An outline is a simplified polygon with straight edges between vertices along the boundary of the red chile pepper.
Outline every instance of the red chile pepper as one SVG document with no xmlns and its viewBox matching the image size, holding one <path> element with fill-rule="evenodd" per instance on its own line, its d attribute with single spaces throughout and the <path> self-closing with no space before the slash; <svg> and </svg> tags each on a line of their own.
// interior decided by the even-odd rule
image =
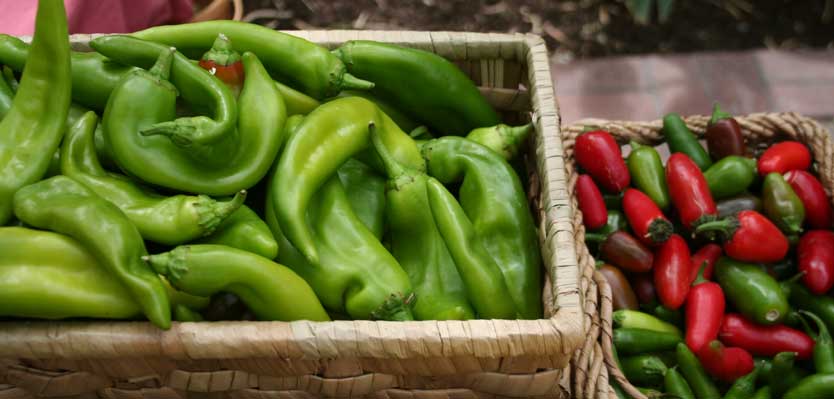
<svg viewBox="0 0 834 399">
<path fill-rule="evenodd" d="M 766 217 L 755 211 L 746 210 L 740 212 L 736 215 L 721 220 L 705 223 L 696 228 L 696 234 L 711 231 L 719 231 L 724 237 L 723 249 L 727 256 L 740 261 L 756 263 L 774 263 L 784 258 L 788 252 L 789 244 L 784 234 Z"/>
<path fill-rule="evenodd" d="M 802 279 L 803 284 L 813 293 L 817 295 L 823 295 L 834 286 L 834 232 L 826 230 L 814 230 L 808 232 L 801 237 L 797 250 L 798 254 L 798 268 L 800 272 L 804 272 Z"/>
<path fill-rule="evenodd" d="M 236 95 L 240 93 L 244 79 L 244 70 L 240 54 L 233 49 L 230 41 L 226 36 L 221 33 L 215 41 L 211 49 L 205 53 L 199 62 L 199 66 L 214 75 L 226 84 Z"/>
<path fill-rule="evenodd" d="M 758 169 L 759 175 L 764 176 L 770 173 L 778 173 L 782 174 L 792 170 L 807 170 L 811 164 L 811 155 L 809 150 L 804 144 L 794 141 L 785 141 L 770 146 L 761 156 L 758 161 Z"/>
<path fill-rule="evenodd" d="M 831 227 L 832 221 L 832 208 L 822 183 L 814 176 L 810 173 L 804 170 L 791 170 L 784 174 L 784 178 L 791 186 L 804 205 L 806 216 L 805 222 L 813 228 L 820 229 L 827 229 Z"/>
<path fill-rule="evenodd" d="M 683 305 L 689 291 L 692 280 L 690 277 L 692 268 L 690 251 L 686 242 L 681 236 L 674 234 L 660 247 L 654 258 L 654 282 L 661 304 L 670 309 L 674 310 Z"/>
<path fill-rule="evenodd" d="M 602 259 L 626 271 L 637 273 L 647 272 L 651 270 L 654 256 L 651 251 L 647 248 L 638 240 L 627 232 L 621 231 L 617 231 L 608 236 L 604 242 L 600 245 L 600 254 Z"/>
<path fill-rule="evenodd" d="M 722 289 L 719 284 L 706 280 L 703 275 L 706 267 L 700 267 L 698 276 L 695 281 L 687 296 L 685 309 L 686 321 L 686 344 L 694 353 L 698 353 L 705 346 L 717 337 L 725 310 L 725 297 Z"/>
<path fill-rule="evenodd" d="M 717 102 L 714 106 L 712 117 L 707 126 L 705 134 L 709 154 L 713 160 L 718 161 L 728 156 L 734 155 L 741 156 L 745 156 L 745 143 L 740 126 L 736 120 L 729 114 L 721 110 Z"/>
<path fill-rule="evenodd" d="M 630 175 L 619 146 L 611 134 L 601 130 L 597 130 L 584 133 L 577 137 L 574 150 L 575 159 L 580 166 L 605 190 L 612 193 L 619 193 L 630 185 Z"/>
<path fill-rule="evenodd" d="M 814 345 L 814 340 L 803 332 L 784 325 L 764 326 L 758 325 L 736 313 L 727 313 L 724 317 L 718 336 L 719 340 L 727 345 L 742 348 L 757 356 L 773 356 L 780 352 L 796 352 L 799 359 L 808 359 L 812 356 Z"/>
<path fill-rule="evenodd" d="M 649 196 L 638 190 L 629 188 L 625 192 L 623 199 L 623 209 L 631 227 L 636 236 L 644 243 L 648 245 L 660 244 L 669 239 L 673 232 L 673 225 L 664 215 L 657 205 Z"/>
<path fill-rule="evenodd" d="M 656 291 L 654 285 L 652 273 L 632 273 L 629 280 L 640 304 L 655 304 L 657 299 Z"/>
<path fill-rule="evenodd" d="M 697 355 L 706 371 L 715 378 L 727 382 L 733 382 L 737 379 L 751 372 L 755 366 L 753 357 L 749 352 L 741 348 L 735 347 L 725 347 L 719 340 L 713 340 L 702 348 Z"/>
<path fill-rule="evenodd" d="M 587 229 L 593 230 L 603 227 L 607 222 L 608 217 L 606 207 L 601 193 L 591 177 L 588 175 L 583 174 L 578 176 L 576 184 L 576 193 L 579 207 L 583 217 L 583 223 Z"/>
<path fill-rule="evenodd" d="M 714 220 L 717 215 L 717 209 L 705 178 L 699 167 L 688 157 L 680 152 L 670 155 L 666 168 L 666 177 L 672 201 L 680 217 L 681 221 L 686 228 L 692 229 L 703 223 Z"/>
<path fill-rule="evenodd" d="M 704 267 L 703 276 L 705 280 L 711 280 L 713 273 L 715 264 L 722 255 L 723 252 L 719 244 L 709 243 L 698 250 L 692 257 L 692 279 L 695 280 L 701 267 Z"/>
</svg>

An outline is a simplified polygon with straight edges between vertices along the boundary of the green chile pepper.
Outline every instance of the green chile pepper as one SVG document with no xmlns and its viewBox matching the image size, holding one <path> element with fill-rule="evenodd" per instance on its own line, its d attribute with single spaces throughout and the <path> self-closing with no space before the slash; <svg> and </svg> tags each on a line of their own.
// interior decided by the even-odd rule
<svg viewBox="0 0 834 399">
<path fill-rule="evenodd" d="M 147 253 L 139 231 L 119 208 L 79 183 L 65 176 L 56 176 L 22 188 L 14 195 L 14 212 L 17 218 L 27 224 L 37 228 L 50 230 L 73 237 L 90 250 L 100 264 L 117 278 L 141 307 L 144 314 L 154 324 L 163 329 L 169 328 L 171 319 L 169 299 L 162 281 L 140 258 Z"/>
<path fill-rule="evenodd" d="M 779 324 L 787 315 L 789 311 L 789 307 L 787 299 L 776 280 L 756 265 L 736 261 L 723 256 L 716 264 L 714 273 L 728 300 L 744 315 L 758 324 L 769 325 Z"/>
<path fill-rule="evenodd" d="M 783 286 L 783 292 L 787 292 L 791 304 L 796 308 L 808 311 L 813 313 L 823 320 L 830 330 L 834 330 L 834 298 L 826 295 L 814 295 L 802 284 L 795 281 Z"/>
<path fill-rule="evenodd" d="M 715 204 L 718 211 L 718 217 L 721 219 L 737 214 L 739 212 L 746 210 L 753 210 L 759 212 L 762 210 L 762 201 L 758 197 L 748 193 L 719 201 Z"/>
<path fill-rule="evenodd" d="M 675 326 L 659 319 L 649 314 L 638 311 L 630 310 L 616 310 L 611 317 L 615 328 L 637 328 L 673 334 L 682 337 L 680 330 Z"/>
<path fill-rule="evenodd" d="M 189 245 L 178 247 L 169 252 L 142 257 L 158 273 L 166 276 L 175 287 L 193 295 L 210 296 L 221 291 L 237 294 L 255 314 L 259 320 L 273 320 L 290 321 L 297 320 L 330 321 L 329 317 L 310 286 L 300 277 L 287 267 L 246 251 L 220 245 Z"/>
<path fill-rule="evenodd" d="M 494 126 L 484 127 L 474 129 L 467 134 L 466 138 L 483 145 L 502 155 L 505 160 L 511 161 L 515 158 L 519 151 L 521 146 L 535 129 L 532 123 L 519 126 L 509 126 L 505 124 L 499 124 Z"/>
<path fill-rule="evenodd" d="M 10 109 L 0 123 L 0 226 L 5 225 L 12 217 L 12 198 L 18 189 L 39 180 L 46 174 L 51 160 L 60 143 L 64 130 L 71 98 L 70 55 L 66 15 L 63 0 L 46 0 L 38 3 L 34 34 L 30 54 L 33 60 L 24 71 Z"/>
<path fill-rule="evenodd" d="M 712 195 L 715 200 L 725 199 L 742 193 L 747 190 L 757 177 L 757 164 L 755 159 L 733 155 L 729 155 L 714 164 L 705 171 L 704 175 Z"/>
<path fill-rule="evenodd" d="M 653 147 L 642 145 L 632 140 L 631 144 L 632 150 L 628 157 L 627 162 L 628 168 L 633 180 L 634 186 L 650 197 L 660 209 L 667 210 L 670 203 L 670 198 L 665 176 L 665 170 L 659 154 Z"/>
<path fill-rule="evenodd" d="M 131 72 L 112 93 L 102 121 L 105 138 L 120 168 L 146 182 L 176 190 L 209 195 L 230 195 L 240 190 L 252 187 L 266 175 L 283 141 L 283 126 L 285 119 L 285 107 L 271 80 L 256 57 L 249 52 L 242 55 L 246 78 L 238 103 L 240 113 L 237 119 L 237 133 L 229 135 L 214 146 L 208 147 L 195 145 L 188 148 L 180 148 L 164 137 L 143 135 L 138 132 L 156 123 L 173 119 L 177 89 L 165 79 L 170 69 L 172 81 L 178 64 L 191 63 L 177 53 L 172 64 L 170 49 L 165 49 L 155 65 L 148 73 L 142 70 Z M 198 67 L 195 75 L 217 80 Z M 216 83 L 227 92 L 228 88 L 221 83 Z M 180 76 L 190 71 L 180 71 Z M 135 107 L 140 101 L 144 106 Z M 185 94 L 181 86 L 180 92 Z"/>
<path fill-rule="evenodd" d="M 683 119 L 677 113 L 670 113 L 663 117 L 663 128 L 661 132 L 666 139 L 671 153 L 682 153 L 686 155 L 694 161 L 702 171 L 705 171 L 713 164 L 707 152 L 700 143 L 697 138 L 686 125 Z"/>
<path fill-rule="evenodd" d="M 82 184 L 103 198 L 118 206 L 135 225 L 145 239 L 167 245 L 178 245 L 210 234 L 230 215 L 242 205 L 246 196 L 245 191 L 236 194 L 232 200 L 225 202 L 218 202 L 206 196 L 195 196 L 177 195 L 170 197 L 165 197 L 141 187 L 127 177 L 107 172 L 100 164 L 95 151 L 93 132 L 97 122 L 97 116 L 92 112 L 88 112 L 66 133 L 61 150 L 61 172 Z"/>
<path fill-rule="evenodd" d="M 794 386 L 807 375 L 807 372 L 795 366 L 796 352 L 781 352 L 774 356 L 773 363 L 768 381 L 772 391 L 772 395 L 777 398 L 782 398 L 784 393 L 789 389 Z"/>
<path fill-rule="evenodd" d="M 400 129 L 406 132 L 411 132 L 421 126 L 421 123 L 415 121 L 409 116 L 404 113 L 391 103 L 367 91 L 357 90 L 347 90 L 342 92 L 333 99 L 354 96 L 364 98 L 374 103 L 378 108 L 395 122 Z"/>
<path fill-rule="evenodd" d="M 79 317 L 123 319 L 141 315 L 141 309 L 116 278 L 99 264 L 94 256 L 77 241 L 67 236 L 51 232 L 18 227 L 0 227 L 0 283 L 0 315 L 5 316 L 56 319 Z"/>
<path fill-rule="evenodd" d="M 374 147 L 385 165 L 388 180 L 386 190 L 386 215 L 389 226 L 388 237 L 391 243 L 391 252 L 408 274 L 413 285 L 417 300 L 414 307 L 415 317 L 419 320 L 471 319 L 475 316 L 469 298 L 477 294 L 467 295 L 470 280 L 462 278 L 458 267 L 469 268 L 464 265 L 457 265 L 452 252 L 457 248 L 450 248 L 434 218 L 432 207 L 432 199 L 428 188 L 431 178 L 422 171 L 398 162 L 387 148 L 376 128 L 372 123 L 369 127 Z M 499 303 L 505 298 L 484 298 L 487 302 L 492 301 Z"/>
<path fill-rule="evenodd" d="M 624 214 L 618 210 L 608 210 L 607 215 L 607 220 L 606 225 L 598 229 L 587 232 L 585 236 L 586 243 L 587 242 L 601 243 L 611 234 L 617 231 L 624 231 L 628 230 L 628 222 Z"/>
<path fill-rule="evenodd" d="M 712 379 L 707 373 L 694 353 L 689 349 L 685 343 L 679 343 L 676 348 L 676 353 L 679 367 L 683 375 L 694 393 L 696 398 L 703 399 L 717 399 L 721 397 L 720 393 Z"/>
<path fill-rule="evenodd" d="M 278 91 L 284 100 L 288 117 L 289 116 L 296 115 L 307 115 L 320 105 L 319 101 L 284 84 L 280 82 L 276 81 L 275 84 Z"/>
<path fill-rule="evenodd" d="M 771 173 L 764 177 L 764 182 L 762 190 L 763 196 L 763 205 L 765 213 L 779 228 L 787 234 L 798 234 L 802 231 L 802 227 L 805 217 L 805 210 L 802 201 L 780 173 Z"/>
<path fill-rule="evenodd" d="M 344 62 L 349 71 L 360 78 L 372 81 L 375 85 L 371 91 L 380 97 L 390 101 L 403 111 L 409 113 L 431 129 L 443 135 L 457 135 L 462 136 L 476 128 L 496 125 L 500 123 L 500 118 L 471 80 L 453 63 L 431 52 L 384 43 L 360 40 L 353 40 L 345 43 L 332 52 Z"/>
<path fill-rule="evenodd" d="M 684 323 L 684 319 L 680 309 L 673 310 L 669 309 L 662 305 L 658 304 L 653 309 L 653 314 L 661 320 L 671 324 L 675 326 L 682 326 Z"/>
<path fill-rule="evenodd" d="M 772 391 L 770 387 L 768 385 L 757 390 L 753 396 L 752 395 L 751 399 L 771 399 L 772 397 Z"/>
<path fill-rule="evenodd" d="M 803 311 L 799 311 L 800 314 L 813 320 L 817 327 L 818 332 L 814 333 L 810 329 L 806 329 L 813 338 L 815 342 L 813 350 L 813 358 L 815 371 L 818 373 L 834 373 L 834 343 L 826 325 L 820 318 L 811 312 Z"/>
<path fill-rule="evenodd" d="M 355 159 L 350 159 L 337 169 L 338 176 L 344 188 L 350 204 L 356 215 L 362 222 L 377 238 L 381 239 L 384 232 L 385 222 L 385 179 L 364 163 Z"/>
<path fill-rule="evenodd" d="M 638 328 L 616 328 L 613 334 L 613 342 L 619 353 L 632 354 L 670 350 L 675 348 L 677 344 L 683 341 L 680 333 L 661 332 Z"/>
<path fill-rule="evenodd" d="M 636 356 L 626 357 L 621 359 L 621 368 L 623 373 L 631 383 L 636 384 L 654 386 L 661 386 L 664 382 L 664 375 L 667 371 L 667 367 L 658 357 L 650 355 L 638 355 Z"/>
<path fill-rule="evenodd" d="M 746 399 L 754 395 L 756 382 L 758 376 L 761 371 L 757 364 L 753 371 L 742 377 L 737 379 L 723 397 L 725 399 Z"/>
<path fill-rule="evenodd" d="M 183 305 L 178 304 L 174 306 L 173 312 L 173 316 L 174 320 L 181 322 L 196 322 L 204 320 L 202 316 L 197 312 L 194 311 Z"/>
<path fill-rule="evenodd" d="M 195 244 L 209 244 L 224 245 L 248 251 L 272 260 L 277 256 L 279 247 L 268 226 L 251 208 L 243 205 L 218 225 L 214 233 L 194 241 Z"/>
<path fill-rule="evenodd" d="M 675 366 L 666 371 L 664 378 L 664 386 L 667 393 L 674 395 L 681 399 L 695 399 L 695 395 L 682 375 L 677 370 Z"/>
<path fill-rule="evenodd" d="M 834 397 L 834 374 L 815 374 L 802 379 L 788 389 L 782 397 L 784 399 L 796 399 L 819 398 L 829 398 Z"/>
</svg>

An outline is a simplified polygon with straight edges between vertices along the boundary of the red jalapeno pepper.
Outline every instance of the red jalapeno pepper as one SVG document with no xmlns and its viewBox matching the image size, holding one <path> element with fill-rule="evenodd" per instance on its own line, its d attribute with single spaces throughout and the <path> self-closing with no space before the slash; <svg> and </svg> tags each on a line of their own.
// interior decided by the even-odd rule
<svg viewBox="0 0 834 399">
<path fill-rule="evenodd" d="M 758 161 L 758 169 L 759 175 L 764 176 L 770 173 L 785 173 L 792 170 L 807 170 L 811 164 L 811 154 L 807 147 L 802 143 L 795 141 L 785 141 L 770 146 L 761 156 Z"/>
<path fill-rule="evenodd" d="M 666 168 L 666 178 L 672 200 L 682 222 L 686 228 L 692 229 L 703 223 L 715 220 L 717 213 L 717 209 L 705 178 L 698 166 L 688 157 L 680 152 L 670 155 Z"/>
<path fill-rule="evenodd" d="M 803 284 L 813 293 L 817 295 L 823 295 L 834 286 L 834 232 L 826 230 L 814 230 L 808 232 L 801 237 L 797 248 L 798 258 L 798 268 L 800 272 L 804 272 L 802 279 Z"/>
<path fill-rule="evenodd" d="M 647 248 L 638 240 L 627 232 L 621 231 L 617 231 L 608 236 L 604 242 L 600 245 L 600 254 L 602 259 L 626 271 L 638 273 L 647 272 L 651 270 L 654 256 L 651 251 Z"/>
<path fill-rule="evenodd" d="M 706 280 L 703 275 L 707 267 L 701 266 L 699 270 L 699 274 L 687 296 L 685 309 L 686 321 L 686 344 L 693 352 L 697 353 L 712 340 L 716 339 L 721 326 L 725 307 L 725 298 L 723 290 L 719 284 Z"/>
<path fill-rule="evenodd" d="M 799 359 L 810 359 L 813 352 L 814 340 L 802 331 L 783 325 L 764 326 L 756 324 L 737 313 L 729 313 L 724 316 L 718 336 L 719 340 L 727 345 L 742 348 L 757 356 L 773 356 L 780 352 L 796 352 Z"/>
<path fill-rule="evenodd" d="M 709 243 L 697 251 L 692 257 L 692 278 L 694 281 L 702 265 L 704 267 L 703 276 L 705 280 L 711 280 L 713 273 L 715 264 L 722 255 L 723 253 L 721 246 L 713 243 Z"/>
<path fill-rule="evenodd" d="M 630 185 L 630 175 L 619 146 L 611 134 L 601 130 L 597 130 L 584 133 L 577 137 L 574 150 L 574 155 L 577 162 L 604 190 L 614 193 L 619 193 Z"/>
<path fill-rule="evenodd" d="M 791 186 L 804 205 L 806 217 L 805 222 L 813 228 L 820 229 L 827 229 L 831 227 L 832 221 L 832 207 L 822 183 L 814 176 L 810 173 L 804 170 L 791 170 L 784 174 L 784 178 Z"/>
<path fill-rule="evenodd" d="M 723 249 L 726 255 L 739 261 L 769 263 L 777 262 L 785 257 L 789 248 L 788 240 L 782 232 L 768 219 L 756 211 L 745 210 L 740 212 L 736 215 L 721 220 L 705 223 L 697 227 L 695 232 L 698 234 L 709 231 L 719 231 L 724 237 Z"/>
<path fill-rule="evenodd" d="M 674 234 L 660 247 L 654 258 L 654 283 L 661 303 L 668 308 L 674 310 L 683 305 L 691 285 L 691 255 L 687 243 L 681 236 Z"/>
<path fill-rule="evenodd" d="M 665 216 L 653 200 L 641 191 L 629 188 L 625 192 L 623 199 L 623 208 L 630 225 L 636 236 L 644 243 L 648 245 L 661 244 L 670 238 L 673 232 L 673 225 Z"/>
<path fill-rule="evenodd" d="M 240 54 L 233 49 L 230 41 L 226 36 L 221 33 L 218 36 L 210 50 L 204 54 L 199 62 L 199 66 L 218 78 L 223 82 L 237 95 L 241 91 L 244 79 L 244 69 Z"/>
<path fill-rule="evenodd" d="M 735 347 L 727 347 L 717 340 L 713 340 L 702 348 L 697 354 L 700 361 L 707 372 L 717 379 L 728 382 L 733 382 L 737 379 L 751 372 L 755 366 L 754 360 L 751 354 L 747 351 L 741 348 Z"/>
<path fill-rule="evenodd" d="M 601 193 L 591 177 L 588 175 L 583 174 L 578 176 L 576 184 L 576 192 L 578 204 L 583 218 L 583 223 L 587 229 L 591 230 L 600 228 L 607 224 L 608 217 L 606 207 Z"/>
</svg>

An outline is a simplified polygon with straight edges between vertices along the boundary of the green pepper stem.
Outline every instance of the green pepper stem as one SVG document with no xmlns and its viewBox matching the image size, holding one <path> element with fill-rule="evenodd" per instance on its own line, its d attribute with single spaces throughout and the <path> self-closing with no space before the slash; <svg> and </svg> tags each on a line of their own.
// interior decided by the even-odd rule
<svg viewBox="0 0 834 399">
<path fill-rule="evenodd" d="M 516 144 L 524 141 L 534 130 L 534 126 L 532 122 L 524 125 L 518 126 L 511 126 L 504 130 L 506 132 L 507 142 L 512 144 Z"/>
<path fill-rule="evenodd" d="M 202 56 L 202 60 L 211 61 L 220 66 L 228 66 L 240 61 L 241 59 L 240 53 L 234 50 L 230 39 L 222 33 L 219 33 L 213 44 L 211 49 Z"/>
<path fill-rule="evenodd" d="M 369 90 L 375 87 L 375 83 L 361 79 L 360 79 L 348 73 L 344 73 L 342 77 L 341 86 L 342 90 L 348 90 L 352 89 L 357 90 Z"/>
<path fill-rule="evenodd" d="M 176 50 L 172 47 L 170 47 L 160 52 L 160 54 L 152 68 L 148 70 L 149 74 L 160 79 L 164 80 L 168 80 L 170 75 L 170 71 L 173 59 L 173 55 Z"/>
<path fill-rule="evenodd" d="M 389 178 L 395 178 L 404 175 L 406 172 L 405 168 L 398 162 L 393 157 L 383 142 L 375 124 L 372 122 L 368 124 L 368 128 L 371 138 L 372 143 L 381 160 Z"/>
<path fill-rule="evenodd" d="M 693 280 L 692 286 L 695 286 L 699 284 L 709 282 L 704 276 L 704 273 L 708 264 L 708 262 L 707 261 L 703 261 L 699 268 L 697 275 L 694 281 Z"/>
<path fill-rule="evenodd" d="M 718 102 L 714 102 L 713 112 L 709 124 L 714 124 L 723 119 L 727 119 L 732 118 L 732 115 L 722 110 Z"/>
<path fill-rule="evenodd" d="M 205 229 L 204 235 L 208 235 L 215 231 L 218 226 L 228 217 L 242 206 L 247 196 L 247 190 L 241 190 L 235 194 L 233 198 L 227 201 L 216 201 L 207 196 L 200 195 L 194 205 L 196 211 L 198 216 L 198 224 Z"/>
<path fill-rule="evenodd" d="M 630 147 L 632 148 L 632 152 L 637 150 L 637 149 L 645 147 L 644 145 L 634 140 L 631 140 L 629 143 Z"/>
<path fill-rule="evenodd" d="M 721 220 L 710 221 L 699 224 L 694 231 L 695 235 L 714 231 L 724 235 L 725 239 L 732 237 L 735 232 L 739 227 L 739 223 L 736 217 L 729 217 Z"/>
<path fill-rule="evenodd" d="M 392 293 L 380 307 L 371 313 L 371 318 L 375 320 L 398 321 L 413 321 L 414 319 L 411 310 L 415 297 L 414 292 L 404 297 L 404 295 Z"/>
</svg>

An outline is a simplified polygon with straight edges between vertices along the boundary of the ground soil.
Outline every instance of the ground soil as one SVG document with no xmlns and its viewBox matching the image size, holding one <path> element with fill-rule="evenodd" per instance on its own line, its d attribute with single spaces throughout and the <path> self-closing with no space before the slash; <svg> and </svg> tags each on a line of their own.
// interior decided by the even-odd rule
<svg viewBox="0 0 834 399">
<path fill-rule="evenodd" d="M 626 54 L 686 52 L 712 50 L 734 50 L 765 47 L 778 48 L 834 48 L 834 0 L 678 0 L 670 18 L 666 23 L 637 24 L 629 12 L 624 1 L 600 0 L 559 1 L 555 0 L 409 0 L 245 0 L 245 19 L 280 29 L 387 29 L 479 31 L 484 32 L 532 32 L 544 36 L 558 60 Z"/>
</svg>

